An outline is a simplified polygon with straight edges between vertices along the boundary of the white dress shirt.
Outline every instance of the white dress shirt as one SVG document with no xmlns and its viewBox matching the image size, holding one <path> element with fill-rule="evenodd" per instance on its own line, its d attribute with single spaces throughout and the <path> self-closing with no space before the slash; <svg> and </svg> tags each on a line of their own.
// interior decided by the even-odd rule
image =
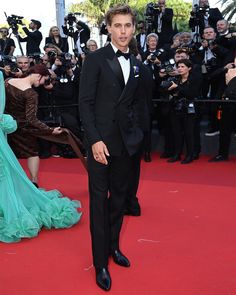
<svg viewBox="0 0 236 295">
<path fill-rule="evenodd" d="M 124 56 L 120 56 L 119 58 L 118 56 L 118 60 L 120 64 L 122 71 L 125 83 L 126 85 L 128 80 L 129 79 L 130 71 L 130 60 L 125 58 Z M 118 47 L 117 49 L 116 46 L 111 43 L 111 45 L 115 53 L 118 51 Z M 128 53 L 129 52 L 129 48 L 128 50 L 124 53 Z"/>
</svg>

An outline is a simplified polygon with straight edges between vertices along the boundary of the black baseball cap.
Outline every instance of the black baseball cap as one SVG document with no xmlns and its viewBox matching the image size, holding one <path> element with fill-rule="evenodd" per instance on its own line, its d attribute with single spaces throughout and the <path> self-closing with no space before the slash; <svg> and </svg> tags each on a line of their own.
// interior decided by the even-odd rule
<svg viewBox="0 0 236 295">
<path fill-rule="evenodd" d="M 37 28 L 40 29 L 41 25 L 41 22 L 37 20 L 33 19 L 31 19 L 31 23 L 32 21 L 36 26 L 37 24 Z"/>
</svg>

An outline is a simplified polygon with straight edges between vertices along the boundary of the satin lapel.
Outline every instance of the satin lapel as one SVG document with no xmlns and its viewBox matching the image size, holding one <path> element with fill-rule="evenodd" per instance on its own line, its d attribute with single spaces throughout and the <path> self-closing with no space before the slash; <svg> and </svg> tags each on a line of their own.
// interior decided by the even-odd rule
<svg viewBox="0 0 236 295">
<path fill-rule="evenodd" d="M 130 61 L 130 73 L 129 78 L 118 101 L 119 102 L 125 98 L 126 94 L 133 88 L 135 89 L 137 85 L 138 81 L 138 79 L 137 74 L 135 78 L 135 68 L 138 68 L 137 61 L 137 59 L 132 55 L 131 54 Z"/>
<path fill-rule="evenodd" d="M 121 67 L 117 57 L 116 56 L 114 52 L 111 57 L 106 59 L 112 71 L 116 77 L 122 90 L 125 86 L 124 78 L 123 75 Z"/>
</svg>

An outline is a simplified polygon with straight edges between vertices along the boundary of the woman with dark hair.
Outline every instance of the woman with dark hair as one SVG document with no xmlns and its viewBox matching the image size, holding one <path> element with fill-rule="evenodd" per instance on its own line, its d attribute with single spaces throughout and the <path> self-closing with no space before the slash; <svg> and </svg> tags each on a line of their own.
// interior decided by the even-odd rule
<svg viewBox="0 0 236 295">
<path fill-rule="evenodd" d="M 63 37 L 61 37 L 59 28 L 56 26 L 52 26 L 49 31 L 49 37 L 46 37 L 45 41 L 45 45 L 46 44 L 50 43 L 55 45 L 63 52 L 68 52 L 69 50 L 69 48 L 67 38 Z"/>
<path fill-rule="evenodd" d="M 38 235 L 39 231 L 43 226 L 47 228 L 68 228 L 79 221 L 81 214 L 76 210 L 81 204 L 77 201 L 72 201 L 67 198 L 62 196 L 58 190 L 46 191 L 37 189 L 28 178 L 8 144 L 6 135 L 13 132 L 17 129 L 17 123 L 21 126 L 21 122 L 17 122 L 9 114 L 4 114 L 5 102 L 5 93 L 3 77 L 0 71 L 0 241 L 8 243 L 20 241 L 23 238 L 30 238 Z M 12 86 L 8 81 L 8 90 L 17 93 L 18 104 L 23 107 L 23 101 L 27 100 L 27 97 L 34 94 L 29 86 L 24 81 L 25 90 L 21 90 L 16 86 Z M 31 75 L 31 82 L 34 81 L 36 86 L 39 80 Z M 22 133 L 28 141 L 29 138 L 28 133 Z M 29 105 L 27 109 L 29 112 Z M 34 122 L 36 127 L 36 120 Z M 34 69 L 34 72 L 38 70 Z"/>
<path fill-rule="evenodd" d="M 44 84 L 49 77 L 49 72 L 45 65 L 37 64 L 29 69 L 26 77 L 22 78 L 10 79 L 6 80 L 6 113 L 10 114 L 17 121 L 18 127 L 17 131 L 9 136 L 9 143 L 18 158 L 28 158 L 28 166 L 32 182 L 37 186 L 39 165 L 38 150 L 39 152 L 37 135 L 57 135 L 62 133 L 61 127 L 51 128 L 36 118 L 38 102 L 38 94 L 33 88 Z"/>
<path fill-rule="evenodd" d="M 196 80 L 190 72 L 192 67 L 192 62 L 188 59 L 181 59 L 176 64 L 179 75 L 179 78 L 168 88 L 173 104 L 173 108 L 171 112 L 171 123 L 174 137 L 175 155 L 167 161 L 171 163 L 181 160 L 181 155 L 183 143 L 184 141 L 186 145 L 186 154 L 185 158 L 180 162 L 183 164 L 187 164 L 193 161 L 194 137 L 194 126 L 196 117 L 196 113 L 195 109 L 194 100 L 198 99 L 201 93 L 201 87 L 202 81 L 200 77 Z"/>
</svg>

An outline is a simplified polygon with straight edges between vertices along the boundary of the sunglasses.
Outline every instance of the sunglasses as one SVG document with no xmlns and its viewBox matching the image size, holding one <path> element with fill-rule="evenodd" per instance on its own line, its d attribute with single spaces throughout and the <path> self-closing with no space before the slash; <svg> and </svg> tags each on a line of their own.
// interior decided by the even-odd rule
<svg viewBox="0 0 236 295">
<path fill-rule="evenodd" d="M 7 31 L 4 31 L 0 30 L 0 33 L 7 33 Z"/>
</svg>

